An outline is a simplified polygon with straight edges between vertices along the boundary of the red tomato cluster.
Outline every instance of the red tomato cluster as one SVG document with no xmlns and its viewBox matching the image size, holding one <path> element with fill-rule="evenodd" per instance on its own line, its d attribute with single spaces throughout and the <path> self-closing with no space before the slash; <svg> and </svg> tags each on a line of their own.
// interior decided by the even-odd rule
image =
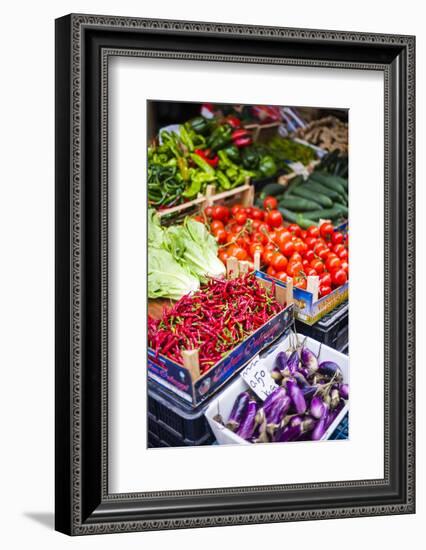
<svg viewBox="0 0 426 550">
<path fill-rule="evenodd" d="M 284 228 L 282 215 L 276 208 L 276 199 L 268 196 L 264 202 L 265 210 L 254 207 L 244 207 L 238 204 L 232 207 L 220 206 L 207 207 L 204 212 L 211 231 L 220 245 L 219 257 L 225 264 L 227 259 L 232 256 L 238 259 L 252 262 L 256 251 L 260 251 L 262 264 L 269 275 L 286 282 L 288 277 L 292 277 L 294 286 L 305 289 L 308 276 L 318 275 L 320 284 L 319 293 L 320 297 L 327 295 L 335 288 L 344 284 L 348 279 L 348 237 L 335 230 L 331 223 L 323 223 L 320 227 L 312 226 L 305 230 L 295 223 Z"/>
</svg>

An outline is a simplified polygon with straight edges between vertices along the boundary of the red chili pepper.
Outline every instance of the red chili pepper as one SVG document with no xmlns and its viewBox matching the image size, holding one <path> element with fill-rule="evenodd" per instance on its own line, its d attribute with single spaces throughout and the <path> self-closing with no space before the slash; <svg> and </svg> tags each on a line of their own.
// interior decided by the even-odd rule
<svg viewBox="0 0 426 550">
<path fill-rule="evenodd" d="M 231 137 L 233 141 L 242 137 L 247 137 L 249 134 L 248 130 L 241 128 L 242 129 L 237 129 L 232 132 Z"/>
<path fill-rule="evenodd" d="M 215 168 L 217 165 L 219 161 L 219 157 L 217 155 L 213 158 L 209 158 L 206 153 L 202 150 L 198 149 L 195 149 L 195 153 L 211 166 Z"/>
<path fill-rule="evenodd" d="M 235 146 L 240 147 L 244 147 L 252 144 L 252 138 L 248 136 L 246 137 L 242 137 L 234 140 L 233 143 Z"/>
<path fill-rule="evenodd" d="M 241 125 L 241 120 L 236 117 L 231 115 L 226 118 L 226 122 L 233 128 L 239 128 Z"/>
</svg>

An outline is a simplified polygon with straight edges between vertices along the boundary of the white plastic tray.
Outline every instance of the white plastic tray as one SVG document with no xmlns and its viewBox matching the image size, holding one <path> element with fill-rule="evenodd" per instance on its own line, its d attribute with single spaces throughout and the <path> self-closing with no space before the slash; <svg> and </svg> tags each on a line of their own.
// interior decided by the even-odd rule
<svg viewBox="0 0 426 550">
<path fill-rule="evenodd" d="M 214 399 L 206 410 L 205 415 L 214 434 L 219 444 L 226 445 L 234 444 L 247 445 L 251 444 L 237 435 L 226 427 L 214 420 L 214 418 L 218 413 L 226 423 L 236 398 L 240 393 L 246 390 L 248 386 L 239 375 L 227 388 Z M 349 365 L 348 356 L 341 353 L 327 346 L 322 345 L 319 360 L 322 361 L 328 360 L 336 362 L 340 367 L 342 371 L 344 384 L 349 382 Z M 273 368 L 277 354 L 282 351 L 286 351 L 290 345 L 290 338 L 288 335 L 284 340 L 280 341 L 268 354 L 261 359 L 264 368 L 271 372 Z M 347 413 L 349 407 L 348 401 L 320 440 L 327 440 L 331 435 Z M 313 352 L 317 354 L 320 346 L 319 342 L 303 335 L 299 333 L 298 337 L 301 343 L 306 337 L 306 344 Z"/>
</svg>

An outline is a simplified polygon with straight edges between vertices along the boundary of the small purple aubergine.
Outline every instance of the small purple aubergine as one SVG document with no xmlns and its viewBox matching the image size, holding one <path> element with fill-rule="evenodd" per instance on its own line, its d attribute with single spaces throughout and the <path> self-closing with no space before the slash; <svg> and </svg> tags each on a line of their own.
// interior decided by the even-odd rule
<svg viewBox="0 0 426 550">
<path fill-rule="evenodd" d="M 347 384 L 340 384 L 339 388 L 339 392 L 342 399 L 348 400 L 349 398 L 349 385 Z"/>
<path fill-rule="evenodd" d="M 248 440 L 251 438 L 256 427 L 256 415 L 258 407 L 257 402 L 253 400 L 251 400 L 248 405 L 247 411 L 245 417 L 241 422 L 240 426 L 237 432 L 237 435 L 246 440 Z"/>
<path fill-rule="evenodd" d="M 305 412 L 307 408 L 305 399 L 302 391 L 294 380 L 288 380 L 287 385 L 287 389 L 289 393 L 292 403 L 297 413 L 301 414 Z"/>
<path fill-rule="evenodd" d="M 297 381 L 298 385 L 301 389 L 303 389 L 310 386 L 309 382 L 307 381 L 305 377 L 301 372 L 297 371 L 296 371 L 293 376 L 296 381 Z"/>
<path fill-rule="evenodd" d="M 319 373 L 327 376 L 330 378 L 334 378 L 338 382 L 342 380 L 342 372 L 339 366 L 336 362 L 330 361 L 325 361 L 319 364 L 318 371 Z"/>
<path fill-rule="evenodd" d="M 235 432 L 238 428 L 247 411 L 248 406 L 250 398 L 250 394 L 246 391 L 239 394 L 236 399 L 227 422 L 226 427 Z"/>
<path fill-rule="evenodd" d="M 311 374 L 317 371 L 318 367 L 318 361 L 316 356 L 310 349 L 305 346 L 302 348 L 301 355 L 301 359 L 303 367 L 307 368 L 310 374 Z"/>
<path fill-rule="evenodd" d="M 312 400 L 316 393 L 318 389 L 318 386 L 316 385 L 312 385 L 314 386 L 309 386 L 301 389 L 304 396 L 306 402 L 310 402 Z"/>
<path fill-rule="evenodd" d="M 287 364 L 287 368 L 292 375 L 296 372 L 299 366 L 299 355 L 298 351 L 297 351 L 292 352 L 292 353 L 288 359 Z"/>
<path fill-rule="evenodd" d="M 310 406 L 310 414 L 316 419 L 321 419 L 323 415 L 324 409 L 324 405 L 323 401 L 320 396 L 316 395 L 318 396 L 313 397 Z"/>
<path fill-rule="evenodd" d="M 314 420 L 311 418 L 305 418 L 303 421 L 294 425 L 289 424 L 285 427 L 283 429 L 277 430 L 274 439 L 275 442 L 283 442 L 294 441 L 298 439 L 303 435 L 313 429 L 314 425 Z"/>
<path fill-rule="evenodd" d="M 275 366 L 281 373 L 285 369 L 287 365 L 288 359 L 287 353 L 284 351 L 280 351 L 276 357 L 275 362 Z"/>
<path fill-rule="evenodd" d="M 291 404 L 291 400 L 289 396 L 285 394 L 281 394 L 280 398 L 279 398 L 274 402 L 273 406 L 267 414 L 265 412 L 266 419 L 268 425 L 277 426 L 285 415 L 286 415 L 289 409 Z"/>
<path fill-rule="evenodd" d="M 283 395 L 287 395 L 287 391 L 285 387 L 281 386 L 279 386 L 272 392 L 267 396 L 263 404 L 262 408 L 265 413 L 265 415 L 268 415 L 272 409 L 276 400 L 279 400 Z"/>
<path fill-rule="evenodd" d="M 329 409 L 327 405 L 323 403 L 323 412 L 321 417 L 316 424 L 311 435 L 311 439 L 315 441 L 320 440 L 323 436 L 326 430 L 328 425 L 329 413 Z"/>
</svg>

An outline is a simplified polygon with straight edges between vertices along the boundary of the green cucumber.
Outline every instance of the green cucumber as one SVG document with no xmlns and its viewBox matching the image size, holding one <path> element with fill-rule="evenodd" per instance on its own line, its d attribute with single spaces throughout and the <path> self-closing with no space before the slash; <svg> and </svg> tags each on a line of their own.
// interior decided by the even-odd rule
<svg viewBox="0 0 426 550">
<path fill-rule="evenodd" d="M 333 207 L 333 208 L 340 210 L 341 214 L 346 217 L 348 216 L 348 208 L 345 206 L 341 204 L 337 203 L 335 203 Z"/>
<path fill-rule="evenodd" d="M 310 177 L 327 187 L 337 192 L 344 197 L 347 198 L 347 194 L 345 189 L 342 184 L 338 181 L 335 176 L 325 175 L 315 172 L 313 172 Z"/>
<path fill-rule="evenodd" d="M 321 219 L 335 219 L 341 216 L 343 214 L 342 213 L 339 208 L 333 207 L 333 208 L 317 210 L 318 211 L 309 211 L 308 215 L 311 220 L 318 221 Z"/>
<path fill-rule="evenodd" d="M 347 193 L 348 191 L 348 182 L 347 178 L 344 178 L 340 176 L 334 175 L 336 176 L 333 176 L 338 183 L 342 183 L 341 184 L 344 188 Z"/>
<path fill-rule="evenodd" d="M 319 183 L 319 182 L 309 178 L 307 184 L 312 190 L 327 196 L 328 197 L 333 201 L 342 201 L 343 199 L 341 195 L 335 191 L 330 189 L 327 187 Z"/>
<path fill-rule="evenodd" d="M 307 186 L 303 185 L 298 187 L 292 191 L 294 194 L 314 202 L 325 208 L 331 207 L 333 206 L 333 202 L 330 197 L 327 196 L 309 189 Z"/>
<path fill-rule="evenodd" d="M 314 221 L 310 219 L 306 218 L 301 214 L 298 214 L 296 218 L 296 223 L 303 229 L 307 229 L 312 226 L 316 226 L 318 221 Z"/>
<path fill-rule="evenodd" d="M 288 221 L 292 223 L 297 223 L 297 219 L 299 215 L 300 214 L 291 211 L 285 208 L 279 206 L 278 209 L 281 214 L 282 214 L 284 221 Z"/>
<path fill-rule="evenodd" d="M 303 184 L 304 180 L 303 176 L 299 175 L 297 175 L 289 181 L 288 188 L 289 189 L 293 189 L 299 186 L 299 185 Z"/>
<path fill-rule="evenodd" d="M 276 196 L 280 194 L 285 192 L 286 188 L 287 187 L 283 185 L 278 183 L 269 183 L 264 186 L 261 191 L 260 196 L 263 200 L 266 196 Z"/>
<path fill-rule="evenodd" d="M 279 206 L 280 206 L 293 211 L 304 211 L 317 210 L 321 205 L 313 201 L 306 199 L 297 197 L 295 198 L 284 196 L 279 202 Z"/>
</svg>

